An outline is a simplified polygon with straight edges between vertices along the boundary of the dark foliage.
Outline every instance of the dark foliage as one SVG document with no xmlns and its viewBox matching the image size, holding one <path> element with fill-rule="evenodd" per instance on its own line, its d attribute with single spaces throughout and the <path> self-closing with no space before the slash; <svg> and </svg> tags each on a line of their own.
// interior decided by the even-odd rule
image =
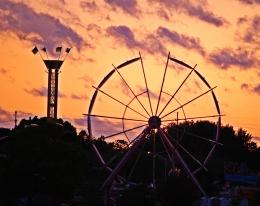
<svg viewBox="0 0 260 206">
<path fill-rule="evenodd" d="M 71 205 L 103 205 L 103 198 L 104 194 L 99 188 L 110 173 L 105 167 L 101 165 L 93 151 L 92 143 L 94 143 L 103 156 L 104 160 L 109 162 L 109 165 L 112 169 L 128 150 L 127 142 L 120 140 L 108 144 L 102 137 L 92 141 L 86 132 L 82 130 L 77 136 L 76 129 L 69 123 L 62 120 L 51 120 L 36 117 L 29 120 L 23 120 L 14 130 L 0 129 L 0 136 L 8 136 L 8 138 L 0 142 L 0 204 L 4 206 L 21 205 L 24 200 L 24 205 L 56 205 L 60 203 L 67 203 Z M 159 202 L 162 206 L 174 205 L 191 205 L 200 195 L 194 186 L 181 170 L 178 174 L 169 174 L 171 166 L 166 160 L 168 155 L 164 152 L 164 147 L 157 133 L 148 138 L 143 149 L 136 152 L 135 157 L 129 160 L 125 168 L 121 170 L 121 175 L 139 184 L 128 185 L 117 195 L 117 205 L 154 205 Z M 198 172 L 198 179 L 208 193 L 214 195 L 219 190 L 219 186 L 212 183 L 223 181 L 224 169 L 224 162 L 234 162 L 246 164 L 250 169 L 250 173 L 258 173 L 260 169 L 260 150 L 252 140 L 252 136 L 241 128 L 236 133 L 231 125 L 221 127 L 220 141 L 224 146 L 218 146 L 207 166 L 208 172 L 202 171 Z M 210 139 L 214 139 L 215 124 L 205 121 L 199 122 L 187 122 L 179 126 L 171 125 L 167 128 L 167 132 L 200 160 L 206 153 L 212 145 L 196 138 L 191 134 L 195 134 Z M 156 152 L 161 155 L 156 155 L 156 188 L 151 187 L 152 172 L 151 167 L 152 162 L 153 140 L 156 144 Z M 196 164 L 180 149 L 178 149 L 192 169 L 196 169 Z M 138 156 L 139 162 L 131 172 Z M 181 168 L 177 161 L 176 166 Z"/>
</svg>

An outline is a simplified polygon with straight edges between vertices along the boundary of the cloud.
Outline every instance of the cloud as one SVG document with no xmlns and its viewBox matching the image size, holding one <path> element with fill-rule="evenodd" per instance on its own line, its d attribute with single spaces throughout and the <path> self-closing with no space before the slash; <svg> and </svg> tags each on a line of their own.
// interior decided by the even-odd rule
<svg viewBox="0 0 260 206">
<path fill-rule="evenodd" d="M 25 92 L 34 96 L 38 96 L 42 97 L 45 96 L 43 97 L 47 96 L 47 94 L 48 92 L 46 87 L 43 87 L 39 88 L 27 89 L 25 88 L 24 90 Z"/>
<path fill-rule="evenodd" d="M 260 83 L 256 85 L 253 86 L 253 85 L 245 83 L 241 84 L 240 88 L 243 90 L 247 91 L 251 93 L 256 93 L 254 94 L 260 95 Z"/>
<path fill-rule="evenodd" d="M 126 26 L 122 25 L 118 26 L 112 26 L 107 28 L 106 30 L 108 34 L 120 40 L 122 43 L 126 44 L 127 47 L 131 49 L 132 48 L 134 48 L 140 46 L 139 42 L 136 40 L 134 34 L 130 28 Z"/>
<path fill-rule="evenodd" d="M 152 34 L 148 34 L 144 39 L 145 40 L 138 40 L 136 39 L 134 34 L 130 28 L 124 25 L 119 25 L 121 26 L 112 26 L 107 28 L 107 33 L 111 36 L 118 40 L 120 44 L 125 44 L 126 47 L 130 49 L 140 49 L 149 53 L 150 54 L 159 54 L 166 55 L 167 53 L 165 48 L 156 35 Z"/>
<path fill-rule="evenodd" d="M 124 44 L 127 48 L 132 49 L 141 49 L 149 53 L 150 54 L 160 54 L 164 56 L 168 54 L 167 53 L 166 49 L 160 40 L 160 38 L 163 38 L 169 41 L 174 44 L 177 44 L 187 49 L 193 49 L 197 51 L 202 55 L 204 56 L 205 52 L 203 48 L 200 43 L 200 39 L 192 37 L 172 31 L 164 27 L 158 27 L 154 34 L 152 33 L 148 34 L 141 40 L 136 39 L 134 32 L 128 27 L 124 25 L 120 25 L 118 26 L 111 26 L 106 29 L 107 33 L 111 36 L 115 38 L 120 44 Z"/>
<path fill-rule="evenodd" d="M 71 98 L 77 100 L 84 100 L 88 99 L 88 96 L 86 95 L 81 95 L 71 94 Z"/>
<path fill-rule="evenodd" d="M 103 119 L 93 117 L 91 123 L 92 123 L 92 127 L 93 135 L 101 135 L 99 137 L 102 135 L 106 135 L 105 136 L 113 134 L 118 132 L 122 132 L 122 123 L 120 122 L 114 122 Z M 76 125 L 76 126 L 83 127 L 87 127 L 87 119 L 86 117 L 84 118 L 76 118 L 72 120 Z"/>
<path fill-rule="evenodd" d="M 3 68 L 0 68 L 0 73 L 3 74 L 3 75 L 7 73 L 7 70 Z"/>
<path fill-rule="evenodd" d="M 33 116 L 35 115 L 29 112 L 26 112 L 19 110 L 17 112 L 17 117 L 20 118 L 27 118 L 31 116 Z"/>
<path fill-rule="evenodd" d="M 219 27 L 219 26 L 223 26 L 226 22 L 222 17 L 217 16 L 212 12 L 208 10 L 207 9 L 205 5 L 195 5 L 189 0 L 163 0 L 165 1 L 157 0 L 149 0 L 149 1 L 158 3 L 158 4 L 162 5 L 166 8 L 170 10 L 174 9 L 178 11 L 183 12 L 189 15 L 190 16 L 195 17 L 205 22 L 213 25 Z"/>
<path fill-rule="evenodd" d="M 120 25 L 118 26 L 111 26 L 106 29 L 107 34 L 115 38 L 120 44 L 124 44 L 127 48 L 132 49 L 141 49 L 149 53 L 150 54 L 160 54 L 164 56 L 168 54 L 165 47 L 160 40 L 160 38 L 166 39 L 167 40 L 174 44 L 177 44 L 187 49 L 193 49 L 197 51 L 202 55 L 204 56 L 205 52 L 203 48 L 200 43 L 200 39 L 192 37 L 186 35 L 180 34 L 174 31 L 170 31 L 170 30 L 164 27 L 158 27 L 154 34 L 152 33 L 148 34 L 141 40 L 136 39 L 134 32 L 128 27 L 124 25 Z"/>
<path fill-rule="evenodd" d="M 0 108 L 0 127 L 4 127 L 11 128 L 14 126 L 14 119 L 15 119 L 14 115 L 15 111 L 11 112 L 6 110 L 1 107 Z M 23 118 L 28 118 L 29 116 L 33 116 L 33 114 L 31 113 L 25 112 L 18 110 L 17 113 L 17 119 L 20 120 Z"/>
<path fill-rule="evenodd" d="M 84 75 L 80 77 L 77 79 L 83 80 L 85 84 L 84 85 L 85 88 L 89 88 L 93 85 L 95 81 L 89 76 L 88 75 Z"/>
<path fill-rule="evenodd" d="M 149 94 L 150 98 L 158 101 L 159 97 L 159 92 L 158 94 L 155 92 L 149 89 Z M 147 90 L 145 87 L 139 85 L 138 87 L 137 85 L 138 91 L 138 93 L 141 93 Z M 166 102 L 166 98 L 162 95 L 160 101 L 162 102 Z M 147 96 L 147 92 L 146 94 L 142 94 L 145 96 Z M 161 92 L 164 93 L 164 91 Z M 169 96 L 168 94 L 167 96 Z"/>
<path fill-rule="evenodd" d="M 165 10 L 164 9 L 161 9 L 157 10 L 157 13 L 159 17 L 165 20 L 169 21 L 170 20 L 169 16 Z"/>
<path fill-rule="evenodd" d="M 194 84 L 196 88 L 200 91 L 202 90 L 202 87 L 200 83 L 196 80 L 194 80 Z"/>
<path fill-rule="evenodd" d="M 237 23 L 240 27 L 244 26 L 240 35 L 242 37 L 240 37 L 245 43 L 249 43 L 253 44 L 255 43 L 258 47 L 260 43 L 260 16 L 258 15 L 255 16 L 251 18 L 245 17 L 243 17 L 239 18 Z"/>
<path fill-rule="evenodd" d="M 90 38 L 93 39 L 98 39 L 99 35 L 103 34 L 103 31 L 101 27 L 96 24 L 92 23 L 90 25 L 89 23 L 86 27 L 87 32 Z"/>
<path fill-rule="evenodd" d="M 256 4 L 260 4 L 260 0 L 238 0 L 241 2 L 245 4 L 250 4 L 251 5 Z"/>
<path fill-rule="evenodd" d="M 233 50 L 230 48 L 224 48 L 209 54 L 209 61 L 220 67 L 222 69 L 228 69 L 233 66 L 237 66 L 241 68 L 242 69 L 247 69 L 251 68 L 255 66 L 259 66 L 260 65 L 260 61 L 257 57 L 256 59 L 254 52 L 250 52 L 244 49 L 241 49 L 239 48 L 235 50 Z"/>
<path fill-rule="evenodd" d="M 181 46 L 187 49 L 192 49 L 197 50 L 200 54 L 204 56 L 205 54 L 205 52 L 203 48 L 200 43 L 200 40 L 197 38 L 192 37 L 181 34 L 178 33 L 174 31 L 170 31 L 169 29 L 160 26 L 157 30 L 157 35 L 170 41 L 171 43 L 180 45 Z"/>
<path fill-rule="evenodd" d="M 96 1 L 88 2 L 82 1 L 81 3 L 80 1 L 80 6 L 85 10 L 91 11 L 91 12 L 99 10 L 98 9 L 98 7 L 96 3 L 94 2 Z"/>
<path fill-rule="evenodd" d="M 165 47 L 162 43 L 157 35 L 152 34 L 148 34 L 142 42 L 142 48 L 150 54 L 154 55 L 155 54 L 159 54 L 163 56 L 165 56 L 167 55 L 167 51 Z"/>
<path fill-rule="evenodd" d="M 259 85 L 254 86 L 252 90 L 253 92 L 259 95 L 260 95 L 260 84 L 257 84 Z"/>
<path fill-rule="evenodd" d="M 249 85 L 250 84 L 244 83 L 242 84 L 241 85 L 241 89 L 244 90 L 249 90 Z"/>
<path fill-rule="evenodd" d="M 35 12 L 33 9 L 22 3 L 15 3 L 7 0 L 5 1 L 0 1 L 0 31 L 4 32 L 7 31 L 15 33 L 20 39 L 24 40 L 28 40 L 35 44 L 41 44 L 45 45 L 47 49 L 53 49 L 57 44 L 61 42 L 74 46 L 79 49 L 83 46 L 84 42 L 82 38 L 73 30 L 69 27 L 65 25 L 58 19 L 46 14 L 40 13 Z"/>
<path fill-rule="evenodd" d="M 124 12 L 133 16 L 135 16 L 140 12 L 137 7 L 137 1 L 135 0 L 105 0 L 106 3 L 113 7 L 118 8 L 119 8 L 124 11 Z"/>
<path fill-rule="evenodd" d="M 2 123 L 14 121 L 13 118 L 14 120 L 14 114 L 13 114 L 6 110 L 0 107 L 0 123 Z"/>
<path fill-rule="evenodd" d="M 27 93 L 37 97 L 43 97 L 47 96 L 48 92 L 48 89 L 45 87 L 39 87 L 41 88 L 26 89 L 25 87 L 24 91 Z M 66 95 L 60 92 L 58 92 L 58 96 L 61 98 L 66 98 Z"/>
<path fill-rule="evenodd" d="M 120 87 L 122 93 L 127 96 L 130 97 L 134 96 L 133 95 L 132 93 L 124 81 L 121 79 L 119 83 L 119 87 Z M 118 85 L 115 86 L 118 88 Z"/>
</svg>

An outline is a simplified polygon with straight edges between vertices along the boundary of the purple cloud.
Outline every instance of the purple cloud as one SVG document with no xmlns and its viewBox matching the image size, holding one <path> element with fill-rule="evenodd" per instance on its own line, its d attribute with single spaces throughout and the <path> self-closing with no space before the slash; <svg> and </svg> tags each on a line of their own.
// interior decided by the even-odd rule
<svg viewBox="0 0 260 206">
<path fill-rule="evenodd" d="M 103 32 L 101 27 L 96 24 L 92 23 L 93 24 L 88 24 L 86 27 L 86 29 L 91 38 L 97 38 L 95 37 L 99 34 L 103 34 L 101 33 Z"/>
<path fill-rule="evenodd" d="M 238 0 L 241 2 L 245 4 L 251 4 L 249 5 L 256 4 L 260 4 L 260 0 Z"/>
<path fill-rule="evenodd" d="M 88 99 L 88 96 L 86 95 L 81 95 L 71 94 L 71 98 L 77 100 L 84 100 Z"/>
<path fill-rule="evenodd" d="M 24 90 L 25 92 L 34 96 L 40 97 L 44 97 L 47 96 L 48 92 L 48 89 L 46 87 L 43 87 L 39 88 L 27 89 L 25 88 Z M 66 95 L 60 92 L 58 92 L 58 96 L 61 98 L 66 98 Z"/>
<path fill-rule="evenodd" d="M 149 94 L 150 98 L 158 101 L 159 97 L 159 93 L 157 94 L 158 93 L 151 91 L 153 90 L 149 90 Z M 139 85 L 137 88 L 138 88 L 138 93 L 141 93 L 147 90 L 145 87 Z M 166 99 L 162 94 L 161 98 L 161 102 L 165 102 L 166 100 Z M 143 94 L 143 96 L 147 96 L 147 94 Z M 165 93 L 163 90 L 162 93 Z M 167 96 L 169 96 L 168 94 Z"/>
<path fill-rule="evenodd" d="M 97 3 L 96 5 L 95 1 L 89 2 L 82 1 L 81 3 L 80 1 L 80 5 L 82 8 L 92 12 L 97 10 L 98 8 Z"/>
<path fill-rule="evenodd" d="M 0 107 L 0 125 L 1 125 L 0 127 L 4 127 L 11 128 L 14 126 L 14 115 L 15 111 L 11 112 L 4 109 Z M 20 120 L 23 118 L 28 118 L 29 116 L 33 116 L 33 114 L 31 113 L 25 112 L 18 110 L 17 113 L 17 119 Z"/>
<path fill-rule="evenodd" d="M 148 34 L 142 42 L 142 49 L 143 49 L 148 52 L 148 53 L 153 55 L 154 54 L 159 54 L 163 56 L 165 56 L 167 55 L 167 51 L 163 44 L 162 43 L 157 36 L 157 35 L 152 34 Z"/>
<path fill-rule="evenodd" d="M 242 36 L 242 40 L 247 43 L 256 43 L 258 46 L 260 43 L 260 16 L 258 15 L 250 19 L 246 17 L 242 17 L 238 19 L 238 26 L 245 25 L 247 26 L 245 30 L 245 32 Z"/>
<path fill-rule="evenodd" d="M 83 46 L 84 42 L 82 38 L 73 30 L 69 27 L 60 22 L 60 20 L 46 14 L 40 13 L 35 12 L 33 9 L 22 3 L 15 3 L 7 0 L 0 2 L 0 8 L 2 11 L 0 17 L 0 31 L 5 31 L 14 32 L 20 39 L 24 40 L 28 40 L 36 44 L 42 44 L 49 48 L 53 49 L 59 42 L 63 42 L 70 45 L 75 45 L 75 47 L 79 49 Z"/>
<path fill-rule="evenodd" d="M 169 21 L 170 20 L 169 16 L 165 10 L 163 9 L 159 9 L 157 12 L 158 16 L 163 19 Z"/>
<path fill-rule="evenodd" d="M 192 49 L 197 50 L 200 54 L 204 56 L 205 54 L 205 52 L 203 48 L 200 43 L 200 40 L 197 38 L 192 37 L 181 34 L 178 33 L 174 31 L 170 31 L 170 30 L 164 27 L 159 27 L 157 30 L 157 35 L 168 40 L 172 43 L 177 44 L 187 49 Z"/>
<path fill-rule="evenodd" d="M 0 107 L 0 122 L 3 123 L 10 121 L 10 122 L 13 121 L 14 117 L 14 114 L 10 113 L 10 112 Z"/>
<path fill-rule="evenodd" d="M 139 41 L 136 39 L 134 34 L 130 28 L 126 26 L 122 25 L 118 26 L 112 26 L 107 28 L 107 33 L 116 39 L 121 43 L 125 44 L 127 48 L 132 49 L 141 49 L 151 54 L 160 54 L 164 55 L 167 54 L 166 50 L 158 38 L 153 34 L 148 34 L 143 41 Z"/>
<path fill-rule="evenodd" d="M 34 96 L 38 96 L 42 97 L 45 96 L 43 97 L 47 96 L 47 94 L 48 92 L 46 87 L 42 87 L 40 88 L 26 89 L 24 89 L 25 92 Z"/>
<path fill-rule="evenodd" d="M 165 1 L 157 0 L 150 0 L 151 2 L 155 2 L 161 5 L 164 5 L 164 7 L 170 10 L 175 9 L 175 10 L 183 12 L 189 15 L 197 18 L 205 22 L 213 25 L 218 27 L 224 25 L 226 21 L 221 17 L 217 16 L 213 13 L 205 8 L 205 6 L 197 5 L 193 5 L 193 3 L 189 0 L 163 0 Z"/>
<path fill-rule="evenodd" d="M 233 66 L 237 66 L 241 68 L 242 69 L 248 69 L 254 66 L 259 66 L 260 64 L 260 60 L 256 58 L 254 53 L 249 51 L 240 49 L 240 48 L 236 50 L 233 50 L 229 48 L 225 48 L 220 50 L 219 50 L 209 54 L 209 61 L 215 64 L 221 68 L 222 69 L 227 69 Z"/>
<path fill-rule="evenodd" d="M 122 42 L 129 48 L 131 49 L 132 48 L 138 47 L 140 45 L 138 41 L 135 38 L 134 34 L 130 28 L 126 26 L 122 25 L 118 26 L 114 26 L 108 27 L 106 31 L 107 31 L 108 34 L 117 38 Z"/>
<path fill-rule="evenodd" d="M 134 16 L 139 13 L 139 10 L 137 8 L 137 1 L 135 0 L 105 0 L 105 2 L 113 7 L 117 7 L 124 11 L 124 12 Z"/>
<path fill-rule="evenodd" d="M 250 85 L 252 84 L 242 83 L 244 84 L 241 84 L 240 88 L 243 90 L 253 93 L 258 94 L 256 95 L 260 95 L 260 84 L 258 84 L 254 86 Z"/>
<path fill-rule="evenodd" d="M 92 118 L 92 129 L 94 137 L 96 134 L 97 136 L 95 137 L 99 137 L 102 135 L 108 135 L 123 131 L 122 130 L 122 123 L 120 122 L 115 122 L 109 121 L 105 119 L 96 118 Z M 87 127 L 87 118 L 77 118 L 72 121 L 77 125 L 75 126 L 86 127 Z"/>
<path fill-rule="evenodd" d="M 257 94 L 260 95 L 260 84 L 258 84 L 252 88 L 252 91 Z"/>
</svg>

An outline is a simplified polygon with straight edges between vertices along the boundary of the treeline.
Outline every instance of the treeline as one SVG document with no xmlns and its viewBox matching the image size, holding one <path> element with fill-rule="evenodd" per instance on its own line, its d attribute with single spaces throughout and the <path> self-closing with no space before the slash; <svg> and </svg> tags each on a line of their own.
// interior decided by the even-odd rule
<svg viewBox="0 0 260 206">
<path fill-rule="evenodd" d="M 109 173 L 99 162 L 91 146 L 92 141 L 84 130 L 77 134 L 75 127 L 68 122 L 61 119 L 54 121 L 49 121 L 45 118 L 34 118 L 30 120 L 22 120 L 16 128 L 11 130 L 0 128 L 0 137 L 8 137 L 0 140 L 0 205 L 6 206 L 17 205 L 57 205 L 63 203 L 74 205 L 103 205 L 103 194 L 100 190 L 101 185 Z M 157 202 L 162 205 L 171 205 L 174 201 L 178 206 L 178 202 L 182 201 L 182 205 L 190 205 L 199 195 L 196 189 L 182 173 L 175 175 L 170 170 L 170 165 L 165 160 L 166 154 L 158 155 L 155 168 L 157 185 L 156 190 L 149 186 L 153 174 L 149 165 L 152 161 L 150 153 L 153 149 L 152 143 L 148 141 L 143 149 L 143 153 L 140 158 L 140 163 L 132 173 L 131 180 L 141 183 L 122 191 L 118 200 L 118 205 L 153 205 Z M 250 168 L 250 172 L 257 174 L 260 170 L 260 150 L 252 140 L 252 136 L 241 128 L 236 132 L 231 125 L 221 127 L 220 141 L 224 146 L 218 146 L 208 165 L 208 172 L 202 170 L 197 174 L 204 188 L 212 194 L 219 189 L 213 182 L 223 182 L 224 168 L 224 162 L 232 162 L 245 163 Z M 199 122 L 190 122 L 181 125 L 185 132 L 175 125 L 170 125 L 167 129 L 171 136 L 178 136 L 179 142 L 199 160 L 203 159 L 204 153 L 213 144 L 199 140 L 187 134 L 196 134 L 203 137 L 213 138 L 212 131 L 217 127 L 213 123 L 203 121 Z M 126 141 L 120 140 L 110 143 L 105 142 L 101 136 L 94 141 L 106 161 L 113 159 L 111 166 L 112 168 L 128 149 Z M 155 133 L 156 152 L 160 153 L 164 149 Z M 135 161 L 131 160 L 121 173 L 128 175 Z M 184 152 L 180 150 L 183 156 L 192 168 L 197 166 Z M 178 161 L 175 166 L 178 168 Z"/>
</svg>

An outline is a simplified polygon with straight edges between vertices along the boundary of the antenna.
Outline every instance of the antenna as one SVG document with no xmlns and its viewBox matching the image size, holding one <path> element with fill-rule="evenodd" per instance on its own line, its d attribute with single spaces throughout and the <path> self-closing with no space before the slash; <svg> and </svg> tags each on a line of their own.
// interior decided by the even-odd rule
<svg viewBox="0 0 260 206">
<path fill-rule="evenodd" d="M 49 59 L 48 56 L 47 50 L 44 46 L 41 50 L 46 53 L 47 60 L 43 58 L 40 51 L 38 49 L 36 45 L 32 50 L 33 54 L 37 54 L 39 51 L 40 56 L 44 63 L 47 69 L 48 73 L 48 87 L 47 106 L 47 117 L 57 119 L 57 115 L 58 95 L 58 81 L 59 71 L 62 65 L 66 58 L 60 59 L 62 48 L 61 46 L 56 47 L 56 51 L 59 55 L 58 59 Z M 71 48 L 66 48 L 65 52 L 66 52 L 65 58 L 66 56 L 67 58 L 67 54 L 70 52 Z"/>
<path fill-rule="evenodd" d="M 15 125 L 15 129 L 17 126 L 17 113 L 16 109 L 14 114 L 15 118 L 14 121 Z"/>
</svg>

